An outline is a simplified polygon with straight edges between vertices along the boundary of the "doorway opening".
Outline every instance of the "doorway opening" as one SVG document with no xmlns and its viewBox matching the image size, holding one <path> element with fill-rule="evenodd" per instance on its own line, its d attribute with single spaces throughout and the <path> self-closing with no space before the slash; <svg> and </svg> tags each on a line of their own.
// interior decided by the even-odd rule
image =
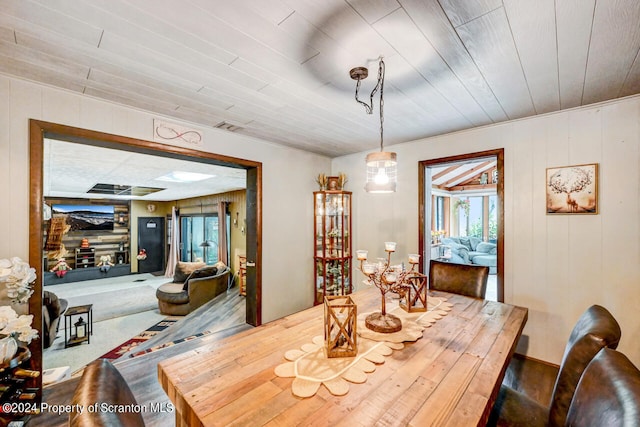
<svg viewBox="0 0 640 427">
<path fill-rule="evenodd" d="M 503 175 L 504 149 L 474 153 L 421 161 L 419 176 L 419 204 L 420 228 L 419 247 L 424 260 L 423 270 L 428 270 L 429 262 L 435 259 L 454 263 L 484 265 L 490 267 L 490 276 L 486 299 L 504 302 L 504 203 L 503 199 L 504 191 Z"/>
<path fill-rule="evenodd" d="M 175 159 L 186 161 L 243 169 L 246 174 L 246 219 L 244 233 L 246 233 L 246 257 L 253 262 L 246 272 L 246 323 L 256 326 L 261 324 L 261 214 L 261 177 L 262 163 L 179 147 L 51 123 L 34 120 L 30 120 L 30 216 L 29 263 L 36 268 L 37 279 L 34 287 L 35 291 L 29 303 L 29 312 L 34 315 L 34 325 L 42 325 L 43 270 L 43 220 L 45 208 L 43 176 L 44 142 L 46 138 L 68 142 Z M 42 370 L 42 343 L 39 339 L 40 346 L 36 345 L 31 350 L 34 370 Z"/>
</svg>

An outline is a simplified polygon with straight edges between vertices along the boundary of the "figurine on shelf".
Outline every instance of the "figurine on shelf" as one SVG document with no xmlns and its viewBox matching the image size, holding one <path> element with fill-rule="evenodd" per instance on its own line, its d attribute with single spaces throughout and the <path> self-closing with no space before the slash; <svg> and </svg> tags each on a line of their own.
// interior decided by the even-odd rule
<svg viewBox="0 0 640 427">
<path fill-rule="evenodd" d="M 140 248 L 138 255 L 135 257 L 139 260 L 145 260 L 147 257 L 146 249 L 142 248 L 141 250 Z"/>
<path fill-rule="evenodd" d="M 56 264 L 50 271 L 55 273 L 57 277 L 61 278 L 65 276 L 65 274 L 69 271 L 73 269 L 69 266 L 64 258 L 60 258 Z"/>
<path fill-rule="evenodd" d="M 100 257 L 100 261 L 98 265 L 100 271 L 105 273 L 109 271 L 110 267 L 114 265 L 111 261 L 111 256 L 109 255 L 104 255 Z"/>
</svg>

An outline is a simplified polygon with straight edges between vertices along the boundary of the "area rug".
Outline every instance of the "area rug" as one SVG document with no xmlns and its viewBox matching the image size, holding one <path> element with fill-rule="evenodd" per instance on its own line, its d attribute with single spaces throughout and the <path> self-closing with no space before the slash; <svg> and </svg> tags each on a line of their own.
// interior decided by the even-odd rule
<svg viewBox="0 0 640 427">
<path fill-rule="evenodd" d="M 156 288 L 146 285 L 127 289 L 123 289 L 77 296 L 66 298 L 68 302 L 69 307 L 89 304 L 93 304 L 92 311 L 93 317 L 93 321 L 96 322 L 129 315 L 155 309 L 157 308 Z"/>
<path fill-rule="evenodd" d="M 179 320 L 183 318 L 182 316 L 170 316 L 157 323 L 134 337 L 126 341 L 117 347 L 111 350 L 100 357 L 113 360 L 134 349 L 141 343 L 148 340 L 160 332 L 168 328 Z"/>
</svg>

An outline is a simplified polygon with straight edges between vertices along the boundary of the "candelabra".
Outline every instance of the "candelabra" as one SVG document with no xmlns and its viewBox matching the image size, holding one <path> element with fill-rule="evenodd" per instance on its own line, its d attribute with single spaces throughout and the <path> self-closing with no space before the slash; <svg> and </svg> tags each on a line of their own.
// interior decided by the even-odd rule
<svg viewBox="0 0 640 427">
<path fill-rule="evenodd" d="M 367 250 L 356 250 L 357 258 L 360 262 L 360 271 L 368 278 L 367 282 L 377 287 L 381 293 L 381 312 L 376 312 L 367 316 L 365 320 L 365 326 L 369 329 L 377 332 L 386 333 L 399 332 L 402 328 L 402 321 L 396 316 L 386 312 L 386 294 L 389 292 L 395 292 L 401 295 L 405 295 L 408 287 L 410 286 L 412 278 L 420 274 L 414 270 L 420 259 L 419 254 L 410 254 L 409 257 L 410 270 L 406 271 L 402 268 L 397 268 L 391 267 L 391 253 L 395 252 L 396 246 L 396 242 L 385 242 L 385 250 L 387 253 L 387 258 L 386 262 L 382 261 L 378 263 L 364 263 L 367 259 Z"/>
</svg>

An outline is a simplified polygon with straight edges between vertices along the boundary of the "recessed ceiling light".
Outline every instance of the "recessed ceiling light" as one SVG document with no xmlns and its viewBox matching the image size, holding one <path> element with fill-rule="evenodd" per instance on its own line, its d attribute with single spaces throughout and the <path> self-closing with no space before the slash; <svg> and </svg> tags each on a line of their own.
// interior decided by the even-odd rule
<svg viewBox="0 0 640 427">
<path fill-rule="evenodd" d="M 169 182 L 187 183 L 200 181 L 215 177 L 215 175 L 211 175 L 198 173 L 179 171 L 174 171 L 170 173 L 155 179 L 157 180 Z"/>
</svg>

